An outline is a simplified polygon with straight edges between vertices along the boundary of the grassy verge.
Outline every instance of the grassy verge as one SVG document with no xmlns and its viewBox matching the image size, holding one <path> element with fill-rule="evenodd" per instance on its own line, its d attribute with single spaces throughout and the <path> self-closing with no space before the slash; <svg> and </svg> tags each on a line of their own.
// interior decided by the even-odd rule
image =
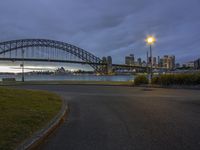
<svg viewBox="0 0 200 150">
<path fill-rule="evenodd" d="M 24 85 L 28 84 L 26 85 L 30 84 L 32 85 L 36 84 L 34 85 L 41 84 L 67 84 L 65 85 L 69 84 L 72 84 L 77 85 L 75 84 L 79 85 L 77 84 L 90 85 L 125 85 L 129 86 L 133 84 L 133 82 L 131 81 L 27 81 L 23 83 L 21 82 L 0 82 L 0 85 Z"/>
<path fill-rule="evenodd" d="M 31 136 L 32 134 L 46 125 L 59 111 L 61 107 L 61 101 L 60 97 L 54 94 L 48 92 L 42 91 L 21 90 L 15 89 L 0 88 L 0 150 L 9 150 L 13 149 L 27 138 Z"/>
</svg>

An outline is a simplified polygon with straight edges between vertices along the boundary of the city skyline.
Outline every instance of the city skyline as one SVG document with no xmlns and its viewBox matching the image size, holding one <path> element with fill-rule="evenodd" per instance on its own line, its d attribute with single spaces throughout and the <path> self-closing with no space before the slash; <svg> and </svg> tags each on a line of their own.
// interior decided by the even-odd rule
<svg viewBox="0 0 200 150">
<path fill-rule="evenodd" d="M 61 66 L 68 70 L 74 71 L 82 69 L 85 70 L 90 71 L 94 70 L 89 65 L 85 65 L 68 63 L 56 63 L 42 62 L 44 63 L 39 62 L 35 62 L 27 61 L 29 62 L 24 62 L 25 66 L 25 72 L 38 71 L 54 71 Z M 177 62 L 175 58 L 177 57 L 174 55 L 170 55 L 164 54 L 166 55 L 158 56 L 153 56 L 152 58 L 154 67 L 161 67 L 171 69 L 175 69 L 176 64 L 181 67 L 187 66 L 187 64 L 192 64 L 194 65 L 195 60 L 182 63 Z M 151 64 L 151 57 L 147 54 L 149 53 L 147 50 L 146 58 L 142 59 L 142 58 L 137 56 L 134 54 L 125 55 L 123 59 L 123 63 L 121 63 L 121 65 L 125 64 L 126 65 L 132 65 L 144 67 Z M 17 73 L 21 73 L 21 61 L 1 61 L 5 63 L 1 63 L 0 66 L 0 72 Z M 107 63 L 112 65 L 113 60 L 112 56 L 104 56 L 101 58 L 104 63 Z M 167 63 L 166 61 L 164 65 L 163 59 L 170 58 L 174 57 L 173 66 L 172 66 L 169 64 L 165 64 Z M 43 56 L 46 55 L 44 52 Z M 169 66 L 169 65 L 172 67 L 166 67 Z M 70 57 L 72 56 L 67 56 Z M 107 61 L 108 58 L 108 63 Z M 148 56 L 148 60 L 147 58 Z"/>
<path fill-rule="evenodd" d="M 74 71 L 78 70 L 83 69 L 83 70 L 92 71 L 92 68 L 88 65 L 87 65 L 83 67 L 83 65 L 66 63 L 53 63 L 49 64 L 48 62 L 42 64 L 39 62 L 25 62 L 25 72 L 40 71 L 54 71 L 60 67 L 61 66 L 63 67 L 67 70 Z M 153 61 L 153 66 L 156 67 L 161 67 L 171 69 L 175 69 L 176 64 L 179 64 L 180 66 L 180 63 L 175 61 L 175 56 L 173 55 L 165 55 L 161 56 L 156 56 L 152 57 Z M 145 67 L 151 63 L 151 57 L 148 56 L 148 61 L 147 58 L 143 59 L 134 55 L 135 54 L 129 54 L 124 57 L 122 65 L 124 64 L 127 65 L 133 65 L 138 66 Z M 1 64 L 0 67 L 0 72 L 15 73 L 21 73 L 21 69 L 22 69 L 20 66 L 21 62 L 19 60 L 18 62 L 8 61 L 7 64 L 7 66 Z M 171 67 L 170 67 L 165 66 L 170 64 L 166 64 L 167 62 L 165 64 L 161 62 L 164 59 L 166 59 L 166 57 L 174 57 L 174 61 L 173 64 L 175 64 Z M 112 60 L 114 59 L 110 56 L 104 56 L 101 58 L 104 63 L 107 63 L 112 65 Z M 190 63 L 194 63 L 194 61 L 190 61 Z M 187 63 L 183 63 L 182 66 L 183 66 Z"/>
</svg>

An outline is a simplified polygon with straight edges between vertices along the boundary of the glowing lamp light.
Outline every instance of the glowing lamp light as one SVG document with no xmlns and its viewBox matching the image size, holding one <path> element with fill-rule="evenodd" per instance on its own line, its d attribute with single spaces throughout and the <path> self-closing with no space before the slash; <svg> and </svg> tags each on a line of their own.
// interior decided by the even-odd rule
<svg viewBox="0 0 200 150">
<path fill-rule="evenodd" d="M 156 39 L 152 36 L 148 36 L 150 37 L 147 37 L 146 42 L 150 45 L 154 43 L 155 43 Z"/>
</svg>

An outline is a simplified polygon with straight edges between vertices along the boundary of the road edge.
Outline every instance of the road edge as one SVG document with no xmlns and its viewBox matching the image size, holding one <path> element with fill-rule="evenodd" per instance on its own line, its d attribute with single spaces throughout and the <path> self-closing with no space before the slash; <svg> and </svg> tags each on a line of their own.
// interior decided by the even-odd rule
<svg viewBox="0 0 200 150">
<path fill-rule="evenodd" d="M 62 106 L 60 111 L 46 126 L 34 134 L 33 135 L 31 138 L 29 138 L 26 140 L 15 149 L 16 150 L 33 150 L 40 146 L 50 135 L 52 133 L 64 122 L 69 111 L 69 107 L 68 106 L 65 102 L 63 98 L 62 99 Z"/>
</svg>

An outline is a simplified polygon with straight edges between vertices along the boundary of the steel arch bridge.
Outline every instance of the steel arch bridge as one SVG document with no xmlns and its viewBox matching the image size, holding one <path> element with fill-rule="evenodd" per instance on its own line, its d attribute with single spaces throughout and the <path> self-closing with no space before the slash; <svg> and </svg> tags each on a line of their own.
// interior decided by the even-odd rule
<svg viewBox="0 0 200 150">
<path fill-rule="evenodd" d="M 25 61 L 40 61 L 59 62 L 79 63 L 85 64 L 88 64 L 97 72 L 101 73 L 101 65 L 103 65 L 103 64 L 102 60 L 98 57 L 87 51 L 73 45 L 66 43 L 58 41 L 46 39 L 19 39 L 21 40 L 16 40 L 1 42 L 0 45 L 0 60 L 8 60 L 19 61 L 23 59 Z M 25 51 L 29 48 L 48 48 L 60 50 L 71 54 L 77 57 L 82 60 L 82 62 L 76 61 L 70 61 L 62 60 L 56 59 L 58 60 L 46 58 L 44 59 L 23 58 L 12 57 L 11 54 L 11 52 L 19 50 L 21 50 Z M 10 53 L 10 55 L 11 56 L 6 58 L 1 56 Z"/>
</svg>

